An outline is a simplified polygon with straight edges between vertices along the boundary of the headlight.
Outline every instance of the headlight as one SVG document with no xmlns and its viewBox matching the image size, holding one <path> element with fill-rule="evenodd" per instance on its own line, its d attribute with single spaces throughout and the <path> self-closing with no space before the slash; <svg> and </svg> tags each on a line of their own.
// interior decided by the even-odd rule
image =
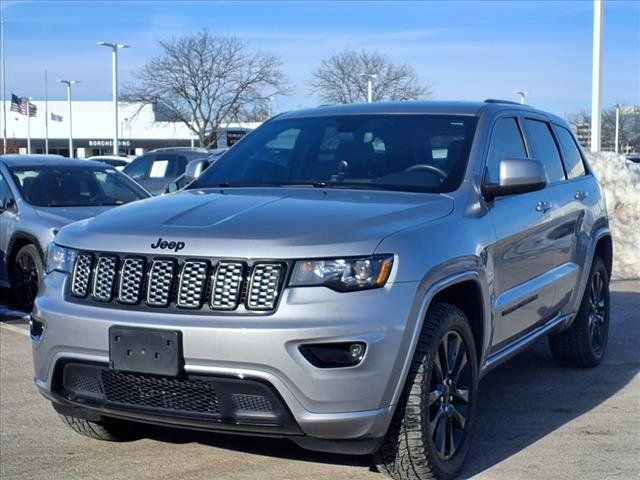
<svg viewBox="0 0 640 480">
<path fill-rule="evenodd" d="M 393 261 L 393 255 L 376 255 L 370 257 L 296 261 L 290 282 L 290 286 L 317 286 L 322 285 L 341 292 L 370 289 L 384 286 L 391 272 Z"/>
<path fill-rule="evenodd" d="M 46 265 L 45 269 L 47 274 L 54 271 L 58 271 L 68 273 L 72 270 L 77 254 L 76 250 L 64 247 L 51 243 L 49 245 L 47 250 Z"/>
</svg>

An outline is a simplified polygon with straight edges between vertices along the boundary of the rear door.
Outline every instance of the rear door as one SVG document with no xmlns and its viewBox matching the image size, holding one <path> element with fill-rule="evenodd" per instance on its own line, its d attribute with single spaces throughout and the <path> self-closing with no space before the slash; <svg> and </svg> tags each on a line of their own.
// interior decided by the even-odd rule
<svg viewBox="0 0 640 480">
<path fill-rule="evenodd" d="M 496 236 L 495 242 L 490 248 L 494 273 L 494 292 L 493 301 L 494 325 L 492 343 L 492 351 L 498 350 L 541 323 L 549 319 L 554 298 L 553 279 L 548 275 L 551 267 L 550 253 L 552 249 L 549 238 L 552 227 L 551 218 L 546 210 L 551 201 L 548 191 L 544 190 L 496 198 L 490 205 L 490 213 Z M 515 115 L 499 118 L 494 125 L 486 164 L 485 183 L 497 183 L 499 179 L 499 161 L 506 159 L 525 158 L 529 156 L 523 137 L 519 119 Z"/>
<path fill-rule="evenodd" d="M 561 125 L 546 124 L 554 134 L 555 145 L 559 151 L 566 177 L 549 186 L 553 204 L 552 216 L 555 224 L 554 232 L 555 248 L 553 258 L 553 267 L 557 273 L 556 290 L 554 309 L 563 313 L 569 313 L 571 302 L 581 271 L 586 261 L 589 240 L 588 236 L 594 221 L 593 213 L 598 197 L 592 175 L 588 175 L 581 153 L 571 132 Z M 552 156 L 556 161 L 555 151 Z"/>
</svg>

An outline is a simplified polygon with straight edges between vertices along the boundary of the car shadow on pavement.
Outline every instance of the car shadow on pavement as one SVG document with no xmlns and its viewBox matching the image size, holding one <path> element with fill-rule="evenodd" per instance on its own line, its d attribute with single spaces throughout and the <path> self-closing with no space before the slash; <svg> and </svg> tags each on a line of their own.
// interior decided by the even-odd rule
<svg viewBox="0 0 640 480">
<path fill-rule="evenodd" d="M 616 316 L 612 318 L 609 342 L 603 363 L 595 369 L 584 369 L 561 367 L 554 364 L 545 338 L 520 355 L 489 373 L 480 384 L 479 414 L 468 460 L 460 478 L 469 478 L 516 454 L 552 432 L 601 404 L 627 385 L 640 370 L 640 361 L 637 350 L 640 340 L 640 324 L 637 320 L 637 308 L 640 303 L 640 293 L 624 291 L 611 291 L 611 302 L 616 311 Z M 583 431 L 583 435 L 615 435 L 615 431 Z"/>
<path fill-rule="evenodd" d="M 151 427 L 147 433 L 146 437 L 155 440 L 180 444 L 192 443 L 196 442 L 208 446 L 265 456 L 319 463 L 327 463 L 346 466 L 353 466 L 368 467 L 371 463 L 368 456 L 352 456 L 311 451 L 303 449 L 289 440 L 283 438 L 242 436 L 233 434 L 223 434 L 183 430 L 161 427 Z"/>
</svg>

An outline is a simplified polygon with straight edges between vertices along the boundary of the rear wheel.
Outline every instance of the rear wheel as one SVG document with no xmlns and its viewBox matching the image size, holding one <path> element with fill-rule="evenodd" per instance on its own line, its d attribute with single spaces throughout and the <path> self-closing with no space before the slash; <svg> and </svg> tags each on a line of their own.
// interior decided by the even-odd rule
<svg viewBox="0 0 640 480">
<path fill-rule="evenodd" d="M 32 310 L 34 301 L 37 295 L 39 282 L 43 275 L 43 266 L 42 259 L 38 250 L 33 244 L 28 244 L 19 249 L 11 266 L 11 284 L 16 300 L 18 309 L 28 312 Z"/>
<path fill-rule="evenodd" d="M 610 314 L 609 275 L 602 258 L 596 257 L 593 263 L 580 307 L 570 328 L 558 334 L 549 336 L 550 351 L 557 363 L 563 365 L 588 368 L 597 366 L 603 359 L 608 341 Z"/>
<path fill-rule="evenodd" d="M 475 414 L 478 376 L 477 360 L 473 336 L 465 315 L 457 308 L 448 304 L 436 303 L 430 308 L 416 350 L 401 402 L 398 406 L 390 427 L 380 448 L 374 455 L 374 460 L 381 471 L 397 480 L 449 479 L 455 476 L 460 469 L 468 452 Z"/>
</svg>

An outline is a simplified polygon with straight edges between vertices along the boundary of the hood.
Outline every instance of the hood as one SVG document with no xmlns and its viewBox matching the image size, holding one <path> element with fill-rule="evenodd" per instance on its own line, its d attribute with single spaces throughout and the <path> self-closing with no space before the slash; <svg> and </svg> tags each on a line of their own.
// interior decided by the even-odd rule
<svg viewBox="0 0 640 480">
<path fill-rule="evenodd" d="M 70 223 L 71 223 L 93 217 L 115 207 L 111 206 L 87 206 L 85 207 L 33 207 L 36 215 L 51 226 L 51 228 L 60 228 Z"/>
<path fill-rule="evenodd" d="M 59 233 L 56 241 L 62 245 L 89 250 L 173 255 L 178 247 L 180 255 L 251 258 L 294 258 L 339 256 L 371 254 L 383 238 L 400 230 L 447 215 L 453 208 L 453 200 L 445 195 L 396 192 L 328 189 L 256 188 L 232 188 L 221 190 L 191 190 L 132 203 L 104 213 L 97 217 L 68 226 Z"/>
</svg>

